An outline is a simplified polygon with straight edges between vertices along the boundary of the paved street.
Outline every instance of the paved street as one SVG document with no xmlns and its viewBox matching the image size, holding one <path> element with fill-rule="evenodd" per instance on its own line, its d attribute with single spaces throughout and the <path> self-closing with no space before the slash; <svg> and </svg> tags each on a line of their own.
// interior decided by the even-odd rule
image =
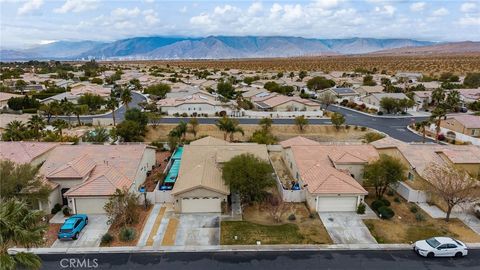
<svg viewBox="0 0 480 270">
<path fill-rule="evenodd" d="M 373 270 L 377 269 L 402 270 L 410 269 L 414 270 L 431 269 L 477 269 L 480 264 L 480 250 L 471 250 L 469 256 L 460 259 L 444 258 L 426 259 L 417 255 L 412 251 L 311 251 L 267 252 L 263 251 L 251 252 L 204 252 L 148 253 L 125 253 L 91 254 L 86 255 L 76 254 L 61 255 L 57 254 L 40 255 L 44 262 L 42 269 L 52 270 L 57 269 L 139 269 L 146 270 L 153 269 L 174 270 L 191 269 L 195 270 L 202 269 L 239 269 L 243 270 L 250 269 L 273 270 L 290 269 L 338 269 Z"/>
</svg>

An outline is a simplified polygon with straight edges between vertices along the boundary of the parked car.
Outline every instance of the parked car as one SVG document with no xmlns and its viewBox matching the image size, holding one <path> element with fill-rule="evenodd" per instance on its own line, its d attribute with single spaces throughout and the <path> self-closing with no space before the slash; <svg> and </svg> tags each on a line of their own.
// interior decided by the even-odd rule
<svg viewBox="0 0 480 270">
<path fill-rule="evenodd" d="M 413 249 L 418 254 L 422 256 L 430 258 L 437 257 L 462 257 L 468 255 L 468 250 L 466 245 L 462 242 L 458 240 L 452 238 L 446 237 L 432 237 L 432 238 L 415 242 Z"/>
<path fill-rule="evenodd" d="M 88 215 L 78 214 L 67 219 L 61 227 L 58 233 L 58 239 L 70 239 L 77 240 L 80 233 L 88 223 Z"/>
</svg>

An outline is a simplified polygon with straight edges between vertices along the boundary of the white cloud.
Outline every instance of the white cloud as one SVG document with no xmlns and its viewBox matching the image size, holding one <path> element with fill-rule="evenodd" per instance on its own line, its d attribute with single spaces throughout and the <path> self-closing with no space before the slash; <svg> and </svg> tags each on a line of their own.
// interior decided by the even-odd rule
<svg viewBox="0 0 480 270">
<path fill-rule="evenodd" d="M 263 10 L 263 6 L 262 3 L 259 2 L 256 2 L 252 3 L 249 7 L 247 12 L 249 13 L 247 14 L 254 15 L 262 11 Z"/>
<path fill-rule="evenodd" d="M 410 10 L 414 12 L 418 12 L 424 10 L 424 9 L 426 5 L 426 3 L 424 2 L 415 2 L 410 5 Z"/>
<path fill-rule="evenodd" d="M 390 5 L 385 5 L 381 7 L 378 6 L 374 8 L 375 12 L 379 13 L 380 14 L 391 16 L 393 16 L 396 10 L 396 8 L 394 6 Z"/>
<path fill-rule="evenodd" d="M 27 14 L 39 9 L 44 4 L 43 0 L 28 0 L 30 1 L 26 1 L 17 11 L 18 14 L 21 15 Z"/>
<path fill-rule="evenodd" d="M 320 8 L 326 9 L 330 9 L 335 7 L 339 5 L 342 0 L 317 0 L 312 4 Z"/>
<path fill-rule="evenodd" d="M 463 13 L 467 13 L 475 11 L 476 7 L 477 7 L 475 3 L 471 2 L 465 2 L 467 3 L 463 3 L 460 7 L 460 11 L 465 12 Z"/>
<path fill-rule="evenodd" d="M 209 26 L 212 24 L 212 20 L 211 20 L 209 15 L 204 13 L 201 14 L 197 16 L 195 16 L 190 19 L 190 23 L 196 26 Z"/>
<path fill-rule="evenodd" d="M 153 3 L 156 1 L 154 0 L 143 0 L 147 3 Z"/>
<path fill-rule="evenodd" d="M 449 14 L 449 11 L 445 8 L 443 7 L 438 9 L 434 11 L 433 11 L 432 15 L 435 16 L 444 16 Z"/>
<path fill-rule="evenodd" d="M 97 8 L 97 0 L 67 0 L 62 6 L 54 10 L 55 13 L 63 13 L 74 12 L 76 13 L 91 10 L 93 10 Z"/>
<path fill-rule="evenodd" d="M 479 16 L 472 17 L 470 16 L 462 17 L 458 22 L 460 25 L 465 26 L 480 26 L 480 14 L 478 14 Z"/>
<path fill-rule="evenodd" d="M 142 13 L 147 24 L 149 25 L 153 25 L 159 22 L 161 20 L 158 18 L 158 14 L 155 10 L 151 9 L 149 9 L 142 12 Z"/>
<path fill-rule="evenodd" d="M 112 16 L 123 17 L 135 17 L 139 15 L 140 13 L 140 9 L 137 7 L 133 8 L 135 9 L 122 8 L 118 8 L 113 10 L 111 13 Z"/>
</svg>

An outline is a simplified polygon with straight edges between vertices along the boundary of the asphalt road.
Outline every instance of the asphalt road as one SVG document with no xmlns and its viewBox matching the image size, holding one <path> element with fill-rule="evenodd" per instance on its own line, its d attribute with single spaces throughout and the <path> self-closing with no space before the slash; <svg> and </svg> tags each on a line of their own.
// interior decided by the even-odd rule
<svg viewBox="0 0 480 270">
<path fill-rule="evenodd" d="M 268 270 L 296 269 L 300 270 L 307 269 L 340 269 L 373 270 L 377 269 L 400 270 L 445 269 L 479 269 L 480 263 L 480 250 L 470 250 L 470 254 L 466 257 L 458 259 L 450 258 L 441 258 L 427 259 L 419 256 L 412 251 L 320 251 L 244 252 L 194 252 L 158 253 L 118 253 L 78 255 L 62 255 L 54 254 L 41 256 L 43 263 L 42 269 L 54 270 L 55 269 L 140 269 L 144 270 L 157 269 L 166 270 L 170 269 L 179 270 L 188 269 L 197 270 L 206 269 L 210 270 L 217 269 L 225 270 L 232 269 L 247 270 L 251 269 Z"/>
<path fill-rule="evenodd" d="M 393 118 L 385 118 L 370 116 L 340 107 L 331 105 L 327 110 L 342 113 L 346 119 L 346 124 L 353 125 L 364 126 L 378 130 L 387 134 L 392 137 L 405 142 L 422 142 L 422 137 L 407 130 L 406 126 L 414 121 L 421 121 L 427 118 L 425 117 Z M 139 108 L 138 103 L 145 101 L 145 97 L 132 91 L 132 102 L 128 104 L 130 108 Z M 178 123 L 181 121 L 187 121 L 190 119 L 188 118 L 177 117 L 179 118 L 162 118 L 159 123 Z M 115 111 L 115 116 L 118 123 L 124 119 L 126 107 L 124 105 Z M 331 124 L 330 119 L 309 119 L 309 125 L 320 125 Z M 112 113 L 107 114 L 95 117 L 87 116 L 81 117 L 81 121 L 86 122 L 92 122 L 92 118 L 112 118 Z M 260 119 L 238 118 L 240 124 L 257 124 Z M 274 124 L 282 125 L 289 124 L 294 124 L 294 119 L 275 119 Z M 214 118 L 198 118 L 200 124 L 214 124 L 217 120 Z M 76 120 L 72 116 L 71 121 Z"/>
</svg>

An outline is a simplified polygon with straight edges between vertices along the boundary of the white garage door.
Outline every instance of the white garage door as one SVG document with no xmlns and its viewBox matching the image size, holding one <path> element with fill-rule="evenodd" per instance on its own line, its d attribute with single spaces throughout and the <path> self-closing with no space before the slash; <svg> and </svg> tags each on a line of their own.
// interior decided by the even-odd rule
<svg viewBox="0 0 480 270">
<path fill-rule="evenodd" d="M 219 198 L 183 198 L 182 201 L 182 212 L 185 213 L 200 213 L 205 212 L 203 213 L 212 212 L 221 212 L 221 202 Z"/>
<path fill-rule="evenodd" d="M 348 196 L 342 197 L 344 196 L 320 197 L 321 196 L 317 197 L 317 211 L 322 212 L 348 211 L 356 211 L 357 200 L 357 196 Z"/>
<path fill-rule="evenodd" d="M 103 208 L 108 199 L 104 198 L 97 198 L 94 197 L 90 198 L 75 198 L 75 207 L 77 211 L 77 214 L 102 214 L 106 212 Z"/>
</svg>

